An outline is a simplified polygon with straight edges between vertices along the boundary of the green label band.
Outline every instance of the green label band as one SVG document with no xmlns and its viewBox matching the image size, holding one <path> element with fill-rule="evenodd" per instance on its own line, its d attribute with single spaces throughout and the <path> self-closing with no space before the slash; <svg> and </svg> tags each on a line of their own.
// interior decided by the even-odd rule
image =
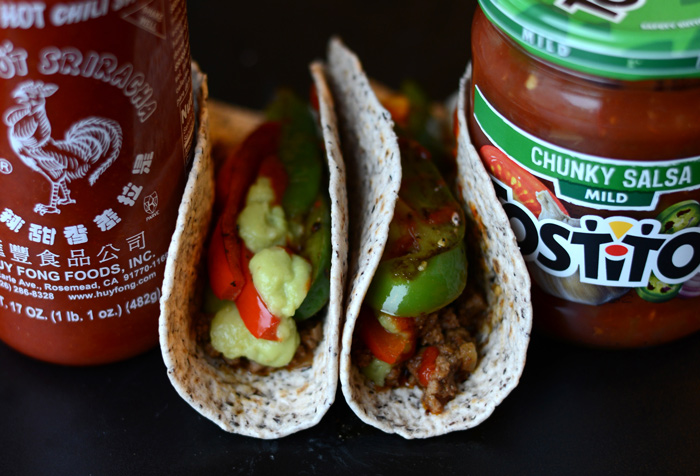
<svg viewBox="0 0 700 476">
<path fill-rule="evenodd" d="M 477 122 L 491 142 L 517 163 L 538 177 L 553 182 L 557 196 L 576 204 L 598 209 L 629 210 L 654 210 L 660 194 L 686 191 L 700 188 L 700 157 L 695 157 L 669 161 L 625 161 L 587 155 L 546 142 L 522 130 L 506 119 L 490 104 L 476 85 L 474 97 L 474 114 Z"/>
</svg>

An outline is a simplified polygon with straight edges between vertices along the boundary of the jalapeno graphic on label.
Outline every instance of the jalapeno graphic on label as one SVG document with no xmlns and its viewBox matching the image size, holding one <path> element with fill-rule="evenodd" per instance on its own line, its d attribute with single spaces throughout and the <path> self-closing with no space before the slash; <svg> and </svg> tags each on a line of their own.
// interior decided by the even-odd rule
<svg viewBox="0 0 700 476">
<path fill-rule="evenodd" d="M 637 288 L 637 294 L 643 299 L 650 302 L 664 302 L 673 298 L 678 294 L 682 286 L 681 284 L 667 284 L 660 280 L 652 273 L 647 286 Z"/>
<path fill-rule="evenodd" d="M 661 232 L 671 234 L 686 228 L 693 226 L 697 226 L 700 222 L 700 205 L 697 201 L 691 200 L 687 200 L 673 205 L 664 210 L 656 219 L 662 224 Z"/>
<path fill-rule="evenodd" d="M 696 226 L 700 221 L 700 205 L 697 201 L 691 200 L 681 202 L 677 203 L 667 208 L 657 216 L 657 220 L 661 223 L 661 232 L 667 234 L 672 234 L 689 227 Z M 667 301 L 677 296 L 682 288 L 683 284 L 668 284 L 662 281 L 652 273 L 647 286 L 636 288 L 638 296 L 647 301 L 659 303 Z"/>
</svg>

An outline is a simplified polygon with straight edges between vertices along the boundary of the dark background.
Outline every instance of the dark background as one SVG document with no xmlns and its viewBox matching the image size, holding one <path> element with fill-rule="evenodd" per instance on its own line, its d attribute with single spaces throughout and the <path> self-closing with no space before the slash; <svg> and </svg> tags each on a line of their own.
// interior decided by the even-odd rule
<svg viewBox="0 0 700 476">
<path fill-rule="evenodd" d="M 358 54 L 367 72 L 377 79 L 395 87 L 408 78 L 417 80 L 437 99 L 442 99 L 456 90 L 470 56 L 470 26 L 476 0 L 407 1 L 383 0 L 330 1 L 310 0 L 291 2 L 256 0 L 245 2 L 233 2 L 229 0 L 190 0 L 188 4 L 190 20 L 190 35 L 193 57 L 209 75 L 211 96 L 256 109 L 263 106 L 277 86 L 291 86 L 301 93 L 308 91 L 310 80 L 308 65 L 312 60 L 325 58 L 328 39 L 334 35 L 340 36 L 348 46 Z"/>
<path fill-rule="evenodd" d="M 275 441 L 262 441 L 225 433 L 188 406 L 171 387 L 158 349 L 122 363 L 93 368 L 65 368 L 32 361 L 0 344 L 0 475 L 18 475 L 369 474 L 429 475 L 434 474 L 561 474 L 584 475 L 611 474 L 700 474 L 700 335 L 654 349 L 623 351 L 592 350 L 559 343 L 534 334 L 521 383 L 487 421 L 475 429 L 426 440 L 408 441 L 365 426 L 352 414 L 341 395 L 318 427 Z M 357 52 L 370 75 L 396 87 L 405 78 L 417 79 L 438 100 L 454 91 L 469 58 L 469 25 L 476 1 L 308 1 L 292 2 L 191 0 L 189 4 L 192 52 L 209 78 L 212 97 L 254 108 L 262 107 L 276 86 L 286 85 L 305 93 L 309 84 L 307 63 L 324 56 L 327 39 L 337 33 Z"/>
</svg>

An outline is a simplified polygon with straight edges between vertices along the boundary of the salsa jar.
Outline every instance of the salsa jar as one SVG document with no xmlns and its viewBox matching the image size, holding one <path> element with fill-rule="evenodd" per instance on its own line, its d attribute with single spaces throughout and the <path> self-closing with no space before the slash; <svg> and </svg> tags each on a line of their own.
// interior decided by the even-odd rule
<svg viewBox="0 0 700 476">
<path fill-rule="evenodd" d="M 472 25 L 472 71 L 468 130 L 508 214 L 533 281 L 534 324 L 539 328 L 566 339 L 593 346 L 634 347 L 654 345 L 680 338 L 700 329 L 700 37 L 700 3 L 677 0 L 654 2 L 642 0 L 480 0 Z"/>
<path fill-rule="evenodd" d="M 0 3 L 0 113 L 2 117 L 0 147 L 0 339 L 18 351 L 41 360 L 68 365 L 100 364 L 124 359 L 146 351 L 158 344 L 159 301 L 167 253 L 193 152 L 195 122 L 191 65 L 185 0 L 154 2 L 115 0 L 21 2 L 8 0 Z"/>
</svg>

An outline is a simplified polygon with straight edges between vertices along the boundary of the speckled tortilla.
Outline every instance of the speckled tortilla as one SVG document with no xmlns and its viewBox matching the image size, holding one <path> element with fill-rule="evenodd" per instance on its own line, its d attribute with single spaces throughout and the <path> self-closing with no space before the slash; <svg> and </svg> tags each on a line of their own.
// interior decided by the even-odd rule
<svg viewBox="0 0 700 476">
<path fill-rule="evenodd" d="M 214 169 L 208 145 L 234 147 L 261 121 L 260 115 L 220 103 L 212 102 L 206 107 L 206 80 L 201 75 L 197 76 L 200 104 L 200 125 L 195 159 L 180 208 L 177 226 L 169 251 L 161 300 L 160 335 L 161 350 L 171 383 L 184 400 L 200 413 L 227 431 L 264 439 L 279 438 L 310 427 L 318 423 L 334 401 L 337 387 L 340 321 L 347 260 L 347 206 L 344 165 L 340 151 L 333 102 L 325 82 L 323 67 L 315 63 L 310 69 L 319 96 L 321 125 L 327 156 L 330 181 L 332 254 L 330 298 L 323 324 L 323 339 L 315 352 L 312 365 L 292 371 L 279 370 L 263 376 L 212 364 L 197 344 L 191 323 L 199 304 L 198 285 L 203 268 L 202 261 L 203 249 L 210 224 L 214 193 Z"/>
<path fill-rule="evenodd" d="M 498 201 L 488 176 L 468 137 L 464 110 L 467 75 L 460 81 L 458 183 L 462 191 L 467 218 L 468 236 L 477 236 L 476 242 L 467 243 L 482 264 L 479 279 L 485 288 L 490 314 L 478 335 L 480 360 L 476 370 L 461 386 L 458 394 L 439 415 L 427 413 L 421 402 L 422 391 L 419 387 L 376 391 L 351 362 L 351 349 L 354 329 L 361 305 L 378 265 L 386 242 L 401 179 L 399 151 L 390 115 L 379 103 L 357 57 L 334 38 L 329 45 L 328 68 L 338 106 L 343 142 L 347 147 L 345 157 L 347 163 L 349 199 L 352 226 L 346 316 L 341 343 L 340 375 L 342 391 L 349 405 L 361 420 L 384 431 L 398 434 L 406 438 L 426 438 L 473 427 L 485 420 L 517 384 L 524 367 L 532 317 L 529 277 L 507 217 Z"/>
</svg>

